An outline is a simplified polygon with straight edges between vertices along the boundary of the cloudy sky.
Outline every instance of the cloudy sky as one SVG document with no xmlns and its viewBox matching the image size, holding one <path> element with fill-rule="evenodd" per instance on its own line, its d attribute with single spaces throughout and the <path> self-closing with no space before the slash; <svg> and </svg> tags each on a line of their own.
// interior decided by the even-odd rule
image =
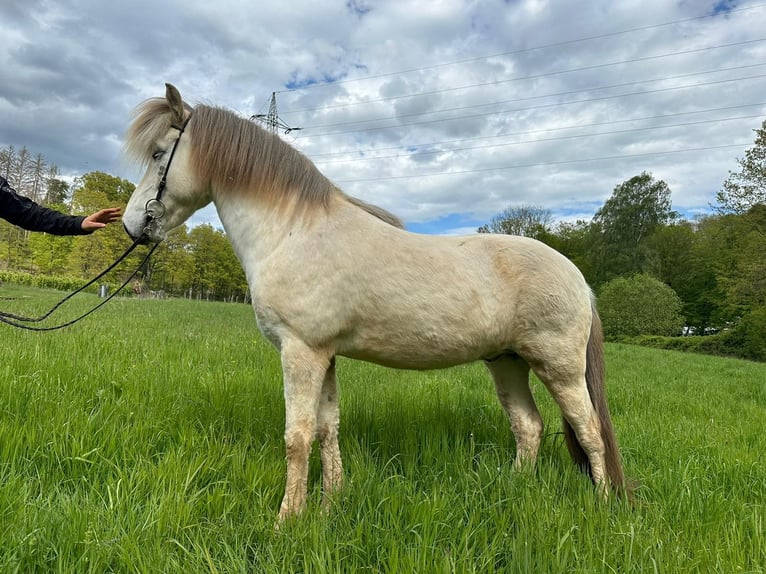
<svg viewBox="0 0 766 574">
<path fill-rule="evenodd" d="M 330 0 L 270 2 L 247 0 L 131 0 L 1 0 L 0 15 L 0 147 L 11 145 L 41 154 L 68 178 L 98 169 L 136 182 L 140 174 L 121 158 L 122 140 L 133 108 L 145 98 L 164 94 L 164 81 L 174 83 L 188 102 L 221 105 L 245 116 L 268 113 L 271 92 L 275 92 L 280 120 L 296 130 L 282 136 L 315 161 L 321 170 L 347 192 L 399 214 L 412 230 L 430 233 L 470 232 L 509 205 L 532 204 L 550 209 L 557 219 L 590 218 L 618 184 L 645 170 L 670 184 L 675 208 L 688 216 L 708 211 L 717 190 L 749 146 L 766 113 L 766 4 L 753 0 L 523 0 L 515 1 L 483 0 Z M 191 223 L 218 223 L 212 206 L 195 215 Z"/>
</svg>

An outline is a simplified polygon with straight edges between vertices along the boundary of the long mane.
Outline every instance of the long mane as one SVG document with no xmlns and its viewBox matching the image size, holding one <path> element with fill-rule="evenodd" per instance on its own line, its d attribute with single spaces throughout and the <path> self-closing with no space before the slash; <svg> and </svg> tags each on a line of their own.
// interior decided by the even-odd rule
<svg viewBox="0 0 766 574">
<path fill-rule="evenodd" d="M 278 207 L 288 203 L 303 208 L 327 208 L 332 197 L 339 195 L 352 204 L 396 227 L 404 227 L 397 217 L 383 209 L 346 195 L 321 173 L 310 159 L 275 135 L 262 128 L 253 122 L 223 108 L 203 105 L 185 109 L 194 114 L 186 129 L 192 141 L 191 162 L 198 178 L 209 183 L 213 189 L 245 194 L 253 194 L 257 199 Z M 172 113 L 165 98 L 152 98 L 139 105 L 134 112 L 134 119 L 127 133 L 125 148 L 127 156 L 144 165 L 148 164 L 156 141 L 170 129 Z"/>
</svg>

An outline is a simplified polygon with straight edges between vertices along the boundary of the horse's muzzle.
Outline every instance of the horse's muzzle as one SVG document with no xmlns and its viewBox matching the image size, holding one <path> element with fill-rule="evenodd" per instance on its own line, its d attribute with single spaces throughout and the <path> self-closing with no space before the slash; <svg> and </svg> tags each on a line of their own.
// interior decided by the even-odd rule
<svg viewBox="0 0 766 574">
<path fill-rule="evenodd" d="M 128 228 L 123 221 L 123 226 L 125 230 L 129 237 L 140 244 L 144 245 L 150 243 L 150 238 L 143 232 L 139 237 L 135 237 Z"/>
</svg>

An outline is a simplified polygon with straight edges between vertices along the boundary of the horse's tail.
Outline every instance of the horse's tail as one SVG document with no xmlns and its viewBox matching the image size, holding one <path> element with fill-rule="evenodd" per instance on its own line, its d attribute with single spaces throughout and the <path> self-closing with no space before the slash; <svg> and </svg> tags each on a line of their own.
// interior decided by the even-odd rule
<svg viewBox="0 0 766 574">
<path fill-rule="evenodd" d="M 627 495 L 630 499 L 632 487 L 626 481 L 622 467 L 618 445 L 612 424 L 605 391 L 605 368 L 603 334 L 600 318 L 595 307 L 595 302 L 592 301 L 592 317 L 591 328 L 586 353 L 586 371 L 585 376 L 588 391 L 600 423 L 601 435 L 605 451 L 604 455 L 606 479 L 613 490 L 619 495 Z M 563 426 L 565 441 L 572 458 L 579 467 L 593 478 L 590 463 L 570 424 L 563 418 Z"/>
</svg>

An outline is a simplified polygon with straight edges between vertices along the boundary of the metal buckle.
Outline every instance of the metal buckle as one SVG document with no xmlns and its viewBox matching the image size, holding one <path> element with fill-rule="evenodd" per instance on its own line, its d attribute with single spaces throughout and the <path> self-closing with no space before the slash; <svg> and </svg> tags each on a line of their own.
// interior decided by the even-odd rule
<svg viewBox="0 0 766 574">
<path fill-rule="evenodd" d="M 147 201 L 145 205 L 145 211 L 151 220 L 154 220 L 162 218 L 165 215 L 166 209 L 165 205 L 158 198 L 154 198 Z"/>
</svg>

